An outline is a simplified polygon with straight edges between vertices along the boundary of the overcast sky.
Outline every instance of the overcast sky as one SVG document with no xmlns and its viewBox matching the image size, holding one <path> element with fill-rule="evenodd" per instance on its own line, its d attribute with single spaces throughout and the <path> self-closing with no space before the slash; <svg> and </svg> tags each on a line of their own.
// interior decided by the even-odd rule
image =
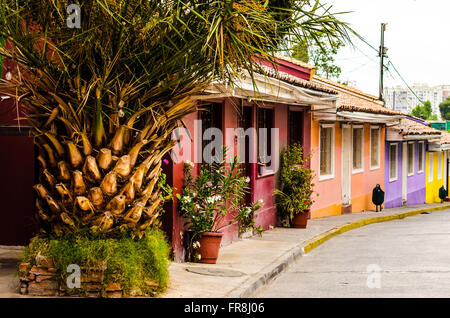
<svg viewBox="0 0 450 318">
<path fill-rule="evenodd" d="M 378 49 L 380 42 L 380 26 L 381 22 L 388 23 L 385 35 L 385 46 L 389 49 L 387 53 L 393 63 L 409 85 L 416 83 L 426 83 L 430 85 L 450 84 L 450 0 L 324 0 L 324 2 L 333 5 L 333 11 L 354 11 L 340 17 L 341 19 L 350 23 L 353 28 L 374 47 Z M 354 40 L 358 49 L 351 49 L 347 47 L 340 50 L 335 63 L 342 68 L 341 80 L 355 80 L 357 88 L 378 96 L 379 78 L 379 60 L 375 51 L 359 40 Z M 393 79 L 388 72 L 385 77 L 385 87 L 403 83 L 391 68 Z"/>
</svg>

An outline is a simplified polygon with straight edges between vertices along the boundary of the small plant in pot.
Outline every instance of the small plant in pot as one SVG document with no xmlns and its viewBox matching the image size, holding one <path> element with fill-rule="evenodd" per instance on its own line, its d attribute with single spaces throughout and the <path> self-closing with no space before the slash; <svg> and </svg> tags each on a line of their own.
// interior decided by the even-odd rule
<svg viewBox="0 0 450 318">
<path fill-rule="evenodd" d="M 186 225 L 190 233 L 188 240 L 188 261 L 198 261 L 204 263 L 216 263 L 223 233 L 219 232 L 222 228 L 233 222 L 234 218 L 227 219 L 228 215 L 252 216 L 260 205 L 256 206 L 252 205 L 249 214 L 243 214 L 244 208 L 242 204 L 242 200 L 248 188 L 249 178 L 241 176 L 241 171 L 236 155 L 233 159 L 231 163 L 227 164 L 224 159 L 226 154 L 226 147 L 223 152 L 224 156 L 221 161 L 202 165 L 200 172 L 195 178 L 191 175 L 194 164 L 190 162 L 185 162 L 185 183 L 181 195 L 178 194 L 180 214 L 187 219 Z M 245 219 L 245 226 L 252 227 L 253 223 Z"/>
<path fill-rule="evenodd" d="M 305 165 L 309 158 L 303 158 L 303 150 L 300 144 L 294 144 L 289 146 L 281 152 L 280 159 L 280 166 L 279 189 L 275 189 L 274 194 L 278 217 L 282 224 L 297 228 L 306 228 L 309 215 L 309 209 L 313 202 L 312 198 L 314 184 L 312 183 L 314 176 L 313 171 Z"/>
</svg>

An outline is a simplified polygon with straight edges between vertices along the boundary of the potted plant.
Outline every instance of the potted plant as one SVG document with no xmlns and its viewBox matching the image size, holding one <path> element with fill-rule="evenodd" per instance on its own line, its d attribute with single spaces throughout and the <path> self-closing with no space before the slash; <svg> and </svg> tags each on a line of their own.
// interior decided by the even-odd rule
<svg viewBox="0 0 450 318">
<path fill-rule="evenodd" d="M 313 202 L 311 197 L 313 193 L 314 184 L 312 183 L 314 175 L 312 170 L 305 165 L 309 158 L 303 158 L 303 151 L 301 145 L 295 144 L 289 146 L 281 152 L 280 159 L 280 166 L 279 189 L 275 189 L 274 193 L 278 216 L 281 222 L 287 222 L 291 227 L 298 228 L 306 228 L 309 215 L 309 209 Z"/>
<path fill-rule="evenodd" d="M 204 263 L 216 263 L 223 234 L 220 231 L 223 227 L 233 222 L 234 218 L 228 221 L 225 219 L 229 214 L 242 217 L 241 221 L 244 221 L 244 216 L 253 216 L 254 212 L 259 208 L 260 204 L 254 205 L 248 210 L 242 204 L 243 198 L 248 188 L 249 177 L 241 177 L 241 172 L 236 155 L 230 164 L 226 164 L 224 159 L 226 155 L 226 149 L 225 147 L 223 159 L 219 162 L 201 165 L 200 173 L 194 178 L 192 175 L 192 169 L 195 165 L 189 161 L 185 163 L 185 184 L 182 191 L 182 195 L 178 194 L 180 214 L 187 219 L 186 225 L 191 232 L 188 241 L 188 260 L 195 260 Z M 242 226 L 252 227 L 253 223 L 248 223 L 247 218 Z"/>
</svg>

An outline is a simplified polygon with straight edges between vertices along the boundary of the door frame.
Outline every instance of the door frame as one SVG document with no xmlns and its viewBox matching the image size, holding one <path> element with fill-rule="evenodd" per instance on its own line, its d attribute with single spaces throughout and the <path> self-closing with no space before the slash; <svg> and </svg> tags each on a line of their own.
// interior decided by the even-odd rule
<svg viewBox="0 0 450 318">
<path fill-rule="evenodd" d="M 352 125 L 342 125 L 342 149 L 341 172 L 342 196 L 342 205 L 347 206 L 351 205 L 351 190 L 352 162 L 351 158 L 352 158 L 351 154 L 352 146 Z M 346 173 L 345 169 L 347 167 L 348 171 Z M 349 139 L 346 141 L 346 137 Z"/>
<path fill-rule="evenodd" d="M 407 150 L 408 142 L 404 141 L 402 144 L 402 199 L 403 205 L 407 205 L 407 182 L 408 174 L 407 167 L 408 157 L 407 159 L 408 154 Z"/>
</svg>

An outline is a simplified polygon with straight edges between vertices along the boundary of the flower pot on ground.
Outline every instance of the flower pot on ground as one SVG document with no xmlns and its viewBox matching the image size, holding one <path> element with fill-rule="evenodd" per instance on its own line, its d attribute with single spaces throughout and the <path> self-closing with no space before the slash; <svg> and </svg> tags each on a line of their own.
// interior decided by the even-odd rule
<svg viewBox="0 0 450 318">
<path fill-rule="evenodd" d="M 280 171 L 279 188 L 274 190 L 275 203 L 277 210 L 277 215 L 281 223 L 288 224 L 292 227 L 297 228 L 306 228 L 309 215 L 309 209 L 313 202 L 311 197 L 313 193 L 314 184 L 312 182 L 314 176 L 313 172 L 306 164 L 310 157 L 304 158 L 301 145 L 295 144 L 289 146 L 281 152 L 280 159 Z"/>
<path fill-rule="evenodd" d="M 301 213 L 298 214 L 294 216 L 292 223 L 292 227 L 295 228 L 306 228 L 310 214 L 309 208 Z"/>
<path fill-rule="evenodd" d="M 218 258 L 221 241 L 222 241 L 223 233 L 203 232 L 198 240 L 199 244 L 197 251 L 201 258 L 197 261 L 201 263 L 215 264 Z"/>
<path fill-rule="evenodd" d="M 243 204 L 243 199 L 248 188 L 249 178 L 243 177 L 236 155 L 229 164 L 225 160 L 227 150 L 224 146 L 222 159 L 207 165 L 202 165 L 199 175 L 194 178 L 192 174 L 193 163 L 185 162 L 185 184 L 181 195 L 177 194 L 180 214 L 186 219 L 187 230 L 192 232 L 187 247 L 187 260 L 214 263 L 217 257 L 222 235 L 220 231 L 223 227 L 237 221 L 241 232 L 250 229 L 259 229 L 254 226 L 254 212 L 261 206 L 262 202 L 253 203 L 249 208 Z M 217 251 L 210 254 L 212 246 L 216 247 Z"/>
</svg>

